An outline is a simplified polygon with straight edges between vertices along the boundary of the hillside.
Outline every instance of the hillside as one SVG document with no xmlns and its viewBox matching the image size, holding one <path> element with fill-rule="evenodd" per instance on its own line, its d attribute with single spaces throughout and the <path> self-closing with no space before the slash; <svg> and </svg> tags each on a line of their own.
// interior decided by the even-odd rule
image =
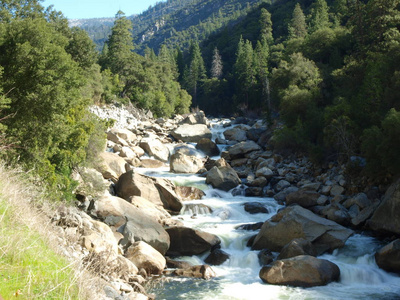
<svg viewBox="0 0 400 300">
<path fill-rule="evenodd" d="M 270 2 L 263 0 L 222 0 L 218 1 L 206 0 L 191 0 L 187 1 L 177 0 L 170 0 L 158 3 L 141 14 L 127 17 L 132 21 L 133 25 L 132 31 L 137 52 L 142 53 L 146 47 L 152 48 L 157 53 L 162 43 L 171 46 L 180 46 L 186 50 L 189 45 L 189 41 L 193 39 L 201 41 L 225 26 L 236 22 L 259 4 L 263 2 Z M 70 26 L 77 26 L 87 31 L 89 35 L 96 44 L 99 51 L 110 34 L 114 19 L 110 18 L 95 19 L 70 20 Z"/>
</svg>

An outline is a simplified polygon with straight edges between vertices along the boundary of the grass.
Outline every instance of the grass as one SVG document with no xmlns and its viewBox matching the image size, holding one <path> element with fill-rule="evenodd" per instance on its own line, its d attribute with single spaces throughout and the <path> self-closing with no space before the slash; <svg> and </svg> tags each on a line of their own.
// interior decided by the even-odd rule
<svg viewBox="0 0 400 300">
<path fill-rule="evenodd" d="M 32 203 L 40 200 L 43 206 L 40 194 L 35 187 L 24 181 L 21 173 L 7 169 L 0 165 L 0 294 L 5 300 L 12 299 L 84 299 L 88 298 L 82 288 L 83 284 L 80 277 L 83 273 L 77 271 L 76 262 L 70 262 L 57 252 L 57 236 L 52 228 L 48 217 L 33 207 Z"/>
</svg>

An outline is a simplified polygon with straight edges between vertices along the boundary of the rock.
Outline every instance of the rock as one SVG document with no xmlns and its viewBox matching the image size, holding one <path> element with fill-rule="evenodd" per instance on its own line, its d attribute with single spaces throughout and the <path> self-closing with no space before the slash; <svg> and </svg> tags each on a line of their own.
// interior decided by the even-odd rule
<svg viewBox="0 0 400 300">
<path fill-rule="evenodd" d="M 78 182 L 79 185 L 76 188 L 74 192 L 75 195 L 80 195 L 84 197 L 93 197 L 101 195 L 106 191 L 107 191 L 110 185 L 108 181 L 104 179 L 102 174 L 98 171 L 94 169 L 86 168 L 77 168 L 72 175 L 74 180 Z"/>
<path fill-rule="evenodd" d="M 204 139 L 200 139 L 195 148 L 203 152 L 208 156 L 216 156 L 220 154 L 220 151 L 217 145 L 212 140 L 207 138 L 202 138 Z"/>
<path fill-rule="evenodd" d="M 166 210 L 150 201 L 142 197 L 138 196 L 133 196 L 128 199 L 128 202 L 132 204 L 148 215 L 153 217 L 157 222 L 161 224 L 163 220 L 171 217 L 171 216 Z"/>
<path fill-rule="evenodd" d="M 181 214 L 191 214 L 192 216 L 203 215 L 211 215 L 213 210 L 208 206 L 203 204 L 185 204 L 182 210 L 181 209 Z"/>
<path fill-rule="evenodd" d="M 264 177 L 259 177 L 253 180 L 248 181 L 250 180 L 248 180 L 247 185 L 251 187 L 260 187 L 262 188 L 266 186 L 268 182 L 266 178 Z"/>
<path fill-rule="evenodd" d="M 234 229 L 240 230 L 244 230 L 253 231 L 258 230 L 262 227 L 263 223 L 264 222 L 257 222 L 259 223 L 255 223 L 239 225 Z"/>
<path fill-rule="evenodd" d="M 173 211 L 180 211 L 182 207 L 182 203 L 174 191 L 175 188 L 171 181 L 166 179 L 149 177 L 141 174 L 132 170 L 127 172 L 120 177 L 117 183 L 116 188 L 117 195 L 127 200 L 133 196 L 139 196 L 148 200 L 157 205 Z"/>
<path fill-rule="evenodd" d="M 266 167 L 264 167 L 262 168 L 257 170 L 256 172 L 256 176 L 259 177 L 263 177 L 267 179 L 270 179 L 274 174 L 272 170 Z"/>
<path fill-rule="evenodd" d="M 277 258 L 278 260 L 285 259 L 301 255 L 306 255 L 314 256 L 318 255 L 312 244 L 307 240 L 303 238 L 296 238 L 284 246 Z"/>
<path fill-rule="evenodd" d="M 228 166 L 224 167 L 218 167 L 214 166 L 207 174 L 206 181 L 207 184 L 212 184 L 213 188 L 220 189 L 226 191 L 228 191 L 234 188 L 240 184 L 241 182 L 237 174 L 232 168 Z"/>
<path fill-rule="evenodd" d="M 245 189 L 245 196 L 248 197 L 259 197 L 263 196 L 263 188 L 259 187 L 250 187 Z"/>
<path fill-rule="evenodd" d="M 304 184 L 301 188 L 303 190 L 305 190 L 317 192 L 319 189 L 321 185 L 321 183 L 317 182 L 313 183 Z"/>
<path fill-rule="evenodd" d="M 317 192 L 304 190 L 303 191 L 302 189 L 295 192 L 290 193 L 286 195 L 286 204 L 289 205 L 293 204 L 297 204 L 305 208 L 308 208 L 313 206 L 318 205 L 318 200 L 320 196 Z"/>
<path fill-rule="evenodd" d="M 377 205 L 372 205 L 361 210 L 356 216 L 351 219 L 351 223 L 355 226 L 359 226 L 361 225 L 372 216 L 375 210 L 378 205 L 378 203 L 375 204 Z"/>
<path fill-rule="evenodd" d="M 206 125 L 201 124 L 191 125 L 187 124 L 183 124 L 173 131 L 172 130 L 171 135 L 177 140 L 181 140 L 184 142 L 195 143 L 199 142 L 202 138 L 206 138 L 211 139 L 212 135 L 209 129 L 208 129 Z"/>
<path fill-rule="evenodd" d="M 205 262 L 206 263 L 210 265 L 221 265 L 226 261 L 229 259 L 230 255 L 224 251 L 220 249 L 215 249 L 215 250 L 211 252 L 209 256 L 204 260 Z"/>
<path fill-rule="evenodd" d="M 246 133 L 246 135 L 249 140 L 253 140 L 253 141 L 257 142 L 260 138 L 266 131 L 266 129 L 264 128 L 250 128 Z"/>
<path fill-rule="evenodd" d="M 278 192 L 282 191 L 282 190 L 291 186 L 291 185 L 288 181 L 284 180 L 280 180 L 275 186 L 274 189 Z"/>
<path fill-rule="evenodd" d="M 171 243 L 167 255 L 173 256 L 196 255 L 203 253 L 211 249 L 212 247 L 221 243 L 221 240 L 215 235 L 206 232 L 185 227 L 172 227 L 166 229 L 167 233 L 169 234 Z"/>
<path fill-rule="evenodd" d="M 229 129 L 224 131 L 223 134 L 226 140 L 232 141 L 236 141 L 240 142 L 242 141 L 246 141 L 247 139 L 246 131 L 243 130 L 238 127 L 233 127 L 235 128 Z"/>
<path fill-rule="evenodd" d="M 126 166 L 127 164 L 125 160 L 117 154 L 109 152 L 102 152 L 99 156 L 102 161 L 98 167 L 95 168 L 102 174 L 105 179 L 110 179 L 117 180 L 120 176 L 121 175 L 126 172 Z"/>
<path fill-rule="evenodd" d="M 353 205 L 357 205 L 360 209 L 363 209 L 372 205 L 372 201 L 369 199 L 365 193 L 360 193 L 355 196 L 346 200 L 343 205 L 344 205 L 344 207 L 348 209 L 349 208 Z"/>
<path fill-rule="evenodd" d="M 209 265 L 199 265 L 197 266 L 193 266 L 189 268 L 185 269 L 179 269 L 172 272 L 172 275 L 183 277 L 196 278 L 200 278 L 205 279 L 207 280 L 211 278 L 216 277 L 216 274 Z"/>
<path fill-rule="evenodd" d="M 150 137 L 148 138 L 143 138 L 140 143 L 139 145 L 148 155 L 153 156 L 157 159 L 163 162 L 168 162 L 168 161 L 170 154 L 168 147 L 161 142 L 158 138 Z"/>
<path fill-rule="evenodd" d="M 348 212 L 341 204 L 337 203 L 333 203 L 323 208 L 325 209 L 323 209 L 320 214 L 328 219 L 333 221 L 339 224 L 346 226 L 350 224 L 351 217 Z"/>
<path fill-rule="evenodd" d="M 203 163 L 201 159 L 196 157 L 197 156 L 189 156 L 181 153 L 181 152 L 177 152 L 171 156 L 170 163 L 170 172 L 179 173 L 196 173 L 201 169 L 203 168 Z"/>
<path fill-rule="evenodd" d="M 380 233 L 391 233 L 400 234 L 400 220 L 399 216 L 400 206 L 400 179 L 390 186 L 386 192 L 382 202 L 376 210 L 372 217 L 367 223 L 367 224 L 371 229 Z"/>
<path fill-rule="evenodd" d="M 278 260 L 268 266 L 264 266 L 260 271 L 260 278 L 267 283 L 277 285 L 285 285 L 297 287 L 305 287 L 322 286 L 334 281 L 338 281 L 340 277 L 340 270 L 337 265 L 329 261 L 323 259 L 319 259 L 312 256 L 302 255 L 287 259 Z"/>
<path fill-rule="evenodd" d="M 312 243 L 319 255 L 327 251 L 332 251 L 337 248 L 343 247 L 346 241 L 354 232 L 332 221 L 323 218 L 316 215 L 310 211 L 298 205 L 287 207 L 265 222 L 256 238 L 252 247 L 253 250 L 260 250 L 266 248 L 272 251 L 280 252 L 285 245 L 296 238 L 304 238 Z"/>
<path fill-rule="evenodd" d="M 122 157 L 131 159 L 136 157 L 136 156 L 135 152 L 129 147 L 124 147 L 126 146 L 122 147 L 121 151 L 120 152 L 120 156 Z"/>
<path fill-rule="evenodd" d="M 159 160 L 149 159 L 142 159 L 139 164 L 138 167 L 145 168 L 161 168 L 167 166 L 163 162 Z"/>
<path fill-rule="evenodd" d="M 137 207 L 120 198 L 109 195 L 110 196 L 103 196 L 95 202 L 95 207 L 92 212 L 95 216 L 103 221 L 110 226 L 121 227 L 121 231 L 126 233 L 125 235 L 129 240 L 133 237 L 135 241 L 144 241 L 152 246 L 162 254 L 165 254 L 170 245 L 170 241 L 168 233 L 164 229 L 157 221 L 153 215 L 147 215 L 144 211 Z M 125 231 L 125 229 L 128 224 L 128 227 Z"/>
<path fill-rule="evenodd" d="M 128 142 L 129 143 L 135 142 L 137 138 L 135 134 L 131 131 L 127 129 L 119 128 L 112 128 L 109 132 Z"/>
<path fill-rule="evenodd" d="M 258 259 L 261 266 L 268 265 L 273 262 L 274 258 L 274 256 L 272 252 L 268 249 L 262 249 L 258 254 Z"/>
<path fill-rule="evenodd" d="M 267 213 L 269 212 L 267 208 L 261 203 L 257 202 L 246 202 L 248 203 L 244 203 L 244 210 L 249 213 L 252 214 L 263 213 Z"/>
<path fill-rule="evenodd" d="M 208 171 L 212 169 L 212 168 L 216 166 L 216 167 L 229 166 L 229 165 L 224 158 L 221 158 L 217 160 L 215 160 L 208 158 L 204 164 L 204 166 Z"/>
<path fill-rule="evenodd" d="M 183 186 L 177 186 L 175 192 L 176 190 L 176 193 L 181 199 L 183 201 L 200 200 L 205 194 L 203 191 L 195 187 Z"/>
<path fill-rule="evenodd" d="M 255 151 L 261 150 L 261 147 L 253 141 L 244 141 L 229 147 L 228 152 L 231 159 L 235 159 L 244 157 L 246 154 Z"/>
<path fill-rule="evenodd" d="M 126 257 L 136 265 L 139 269 L 142 268 L 146 270 L 147 274 L 162 274 L 163 271 L 166 265 L 166 259 L 155 249 L 148 244 L 142 241 L 139 241 L 130 246 L 126 252 Z"/>
<path fill-rule="evenodd" d="M 116 144 L 123 146 L 128 146 L 128 144 L 125 140 L 118 136 L 114 133 L 110 131 L 108 131 L 107 134 L 107 140 L 111 141 Z"/>
<path fill-rule="evenodd" d="M 338 185 L 334 185 L 334 187 L 333 185 L 330 191 L 330 195 L 334 197 L 343 194 L 345 190 L 342 186 Z"/>
<path fill-rule="evenodd" d="M 283 204 L 286 200 L 286 196 L 291 193 L 295 192 L 299 190 L 297 187 L 292 186 L 274 195 L 273 197 L 278 203 Z"/>
<path fill-rule="evenodd" d="M 392 272 L 400 274 L 400 239 L 397 239 L 392 242 L 388 244 L 375 253 L 375 258 L 376 262 L 379 267 L 384 270 L 390 272 Z"/>
<path fill-rule="evenodd" d="M 179 261 L 172 259 L 168 257 L 166 257 L 167 268 L 180 269 L 187 269 L 191 267 L 193 266 L 189 263 L 185 261 Z"/>
</svg>

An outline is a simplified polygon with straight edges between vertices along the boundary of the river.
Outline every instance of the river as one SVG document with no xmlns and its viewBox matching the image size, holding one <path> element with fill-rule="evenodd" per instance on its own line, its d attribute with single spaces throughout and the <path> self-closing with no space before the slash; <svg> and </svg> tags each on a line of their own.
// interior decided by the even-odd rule
<svg viewBox="0 0 400 300">
<path fill-rule="evenodd" d="M 369 236 L 358 233 L 349 238 L 344 247 L 336 250 L 330 254 L 325 254 L 319 257 L 333 262 L 339 266 L 341 273 L 340 281 L 320 287 L 306 288 L 297 288 L 282 286 L 276 286 L 263 283 L 258 275 L 261 268 L 258 259 L 258 251 L 252 251 L 246 245 L 249 238 L 258 232 L 234 229 L 239 225 L 251 223 L 264 222 L 276 213 L 281 206 L 272 198 L 245 197 L 241 195 L 233 196 L 231 192 L 223 192 L 205 184 L 205 179 L 196 175 L 174 174 L 169 172 L 169 169 L 138 169 L 141 173 L 156 177 L 163 177 L 171 180 L 177 185 L 193 186 L 201 188 L 207 195 L 201 200 L 187 201 L 180 215 L 174 217 L 183 222 L 185 226 L 203 230 L 218 235 L 221 240 L 222 249 L 230 255 L 230 259 L 220 266 L 211 266 L 218 276 L 210 280 L 174 278 L 167 278 L 154 285 L 150 292 L 155 294 L 157 299 L 173 300 L 178 299 L 214 300 L 271 299 L 400 299 L 400 277 L 386 272 L 378 268 L 375 262 L 374 253 L 382 246 L 381 242 Z M 268 213 L 249 214 L 244 209 L 244 202 L 262 202 L 268 209 Z M 181 257 L 177 259 L 190 262 L 194 265 L 203 264 L 208 253 L 201 256 Z M 221 122 L 214 121 L 212 124 L 213 138 L 220 136 L 224 129 Z M 212 212 L 205 209 L 198 208 L 199 204 L 203 204 L 211 208 Z M 222 149 L 226 146 L 220 145 Z"/>
</svg>

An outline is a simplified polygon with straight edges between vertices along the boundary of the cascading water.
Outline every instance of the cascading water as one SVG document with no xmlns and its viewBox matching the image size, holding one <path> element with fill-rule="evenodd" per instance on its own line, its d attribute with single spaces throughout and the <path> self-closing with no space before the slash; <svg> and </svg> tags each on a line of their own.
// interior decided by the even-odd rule
<svg viewBox="0 0 400 300">
<path fill-rule="evenodd" d="M 186 202 L 178 218 L 187 226 L 215 234 L 220 236 L 222 249 L 230 255 L 230 259 L 220 266 L 212 266 L 218 277 L 209 280 L 178 278 L 169 278 L 151 291 L 156 295 L 157 299 L 200 299 L 204 300 L 213 299 L 227 300 L 242 299 L 400 299 L 400 279 L 397 275 L 388 273 L 378 268 L 374 259 L 374 254 L 378 248 L 382 246 L 378 241 L 371 237 L 357 234 L 349 238 L 345 246 L 331 254 L 326 254 L 319 257 L 331 261 L 339 266 L 341 273 L 341 278 L 339 282 L 332 283 L 326 286 L 309 288 L 297 288 L 282 286 L 276 286 L 263 283 L 259 277 L 260 265 L 258 259 L 258 251 L 251 251 L 246 245 L 249 238 L 258 232 L 236 229 L 239 225 L 251 223 L 264 222 L 276 213 L 281 206 L 272 198 L 265 198 L 245 197 L 241 195 L 235 196 L 231 193 L 213 189 L 205 184 L 205 179 L 195 175 L 172 174 L 165 169 L 149 170 L 143 168 L 140 172 L 148 175 L 168 178 L 178 185 L 194 186 L 203 189 L 207 195 L 200 200 Z M 268 213 L 248 214 L 242 205 L 247 202 L 261 203 L 268 208 Z M 177 258 L 196 265 L 203 264 L 208 254 L 198 256 Z M 214 123 L 212 127 L 214 139 L 221 136 L 224 129 L 221 123 Z"/>
</svg>

